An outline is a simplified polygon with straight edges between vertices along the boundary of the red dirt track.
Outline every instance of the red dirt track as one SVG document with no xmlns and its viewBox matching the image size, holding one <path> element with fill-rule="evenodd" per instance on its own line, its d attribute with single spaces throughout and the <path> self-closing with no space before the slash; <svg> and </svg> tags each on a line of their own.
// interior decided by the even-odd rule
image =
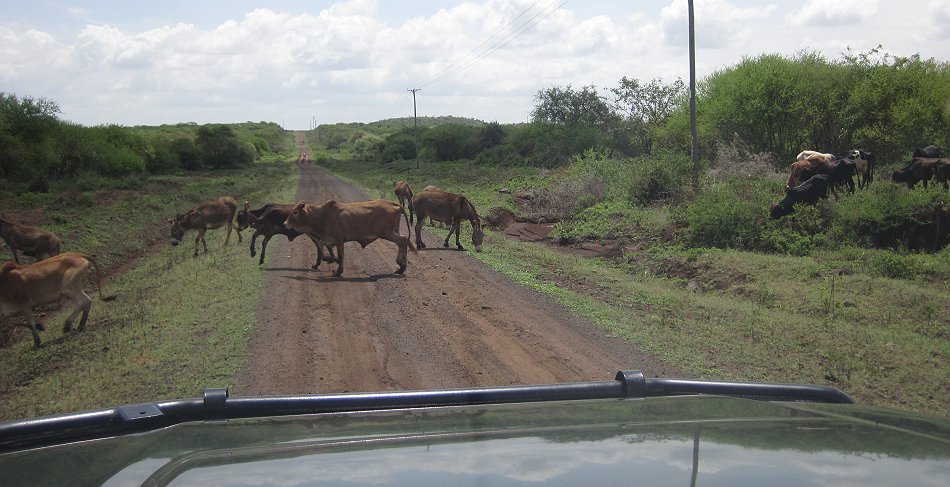
<svg viewBox="0 0 950 487">
<path fill-rule="evenodd" d="M 298 394 L 431 389 L 549 383 L 611 379 L 618 369 L 640 369 L 650 376 L 683 376 L 682 372 L 620 340 L 605 336 L 605 332 L 583 319 L 576 318 L 548 298 L 517 285 L 464 252 L 442 247 L 440 238 L 423 233 L 429 248 L 410 254 L 405 275 L 396 275 L 396 245 L 380 239 L 363 249 L 355 242 L 346 244 L 345 270 L 341 278 L 331 277 L 335 264 L 322 264 L 319 271 L 310 270 L 317 251 L 309 240 L 300 238 L 291 243 L 279 236 L 270 242 L 264 288 L 258 310 L 258 326 L 251 336 L 249 366 L 232 389 L 234 395 Z M 351 202 L 367 199 L 358 190 L 308 163 L 305 147 L 301 147 L 299 200 Z M 471 230 L 463 225 L 462 244 L 470 243 Z"/>
</svg>

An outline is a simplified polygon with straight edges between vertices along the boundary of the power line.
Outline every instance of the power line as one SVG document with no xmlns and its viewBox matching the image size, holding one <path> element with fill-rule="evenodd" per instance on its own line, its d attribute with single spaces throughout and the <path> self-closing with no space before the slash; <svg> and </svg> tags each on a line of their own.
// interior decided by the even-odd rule
<svg viewBox="0 0 950 487">
<path fill-rule="evenodd" d="M 553 2 L 533 16 L 520 26 L 495 43 L 485 52 L 473 59 L 460 66 L 440 75 L 431 77 L 427 80 L 416 85 L 422 87 L 428 86 L 448 78 L 463 71 L 483 59 L 487 57 L 517 38 L 549 16 L 566 4 L 570 0 L 563 0 L 557 6 L 552 9 Z M 524 14 L 523 11 L 518 17 Z"/>
<path fill-rule="evenodd" d="M 477 51 L 483 46 L 493 39 L 510 26 L 519 18 L 525 14 L 538 3 L 542 0 L 537 0 L 529 6 L 497 31 L 490 37 L 474 48 L 465 55 L 420 83 L 420 84 L 425 83 L 432 79 L 440 76 L 444 73 L 470 56 Z"/>
</svg>

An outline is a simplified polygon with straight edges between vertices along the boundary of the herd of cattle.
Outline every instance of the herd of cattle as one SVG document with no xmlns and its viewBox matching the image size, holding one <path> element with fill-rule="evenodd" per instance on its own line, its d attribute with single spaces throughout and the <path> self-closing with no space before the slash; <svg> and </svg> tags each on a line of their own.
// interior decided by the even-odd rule
<svg viewBox="0 0 950 487">
<path fill-rule="evenodd" d="M 773 219 L 792 213 L 795 204 L 816 204 L 818 200 L 827 198 L 829 189 L 837 199 L 837 190 L 846 185 L 849 193 L 855 193 L 855 176 L 858 180 L 857 189 L 866 188 L 873 180 L 874 158 L 872 153 L 862 149 L 854 149 L 844 157 L 839 157 L 834 154 L 807 150 L 798 154 L 797 161 L 792 164 L 790 174 L 785 189 L 785 198 L 772 206 L 770 212 Z M 921 181 L 926 189 L 931 178 L 942 184 L 945 189 L 950 189 L 950 159 L 940 157 L 940 148 L 933 145 L 922 148 L 915 148 L 910 163 L 903 168 L 893 171 L 892 178 L 893 182 L 906 183 L 908 188 L 912 188 Z"/>
<path fill-rule="evenodd" d="M 480 252 L 484 236 L 479 216 L 473 204 L 464 196 L 443 191 L 431 186 L 415 195 L 407 183 L 399 181 L 394 191 L 400 203 L 381 199 L 352 203 L 338 203 L 332 200 L 319 205 L 310 205 L 303 201 L 293 204 L 269 203 L 253 211 L 247 201 L 240 211 L 234 197 L 227 196 L 205 203 L 171 219 L 171 242 L 174 247 L 182 242 L 186 231 L 196 231 L 194 256 L 199 254 L 199 241 L 207 253 L 206 231 L 227 227 L 225 246 L 229 243 L 233 226 L 241 243 L 241 230 L 254 228 L 249 253 L 255 257 L 257 237 L 263 236 L 259 265 L 263 264 L 267 244 L 274 235 L 284 235 L 291 241 L 301 235 L 307 235 L 317 248 L 317 259 L 311 268 L 318 269 L 322 261 L 337 262 L 335 277 L 341 276 L 344 269 L 344 243 L 357 241 L 363 248 L 378 239 L 389 240 L 398 246 L 396 261 L 399 275 L 406 271 L 408 250 L 427 247 L 422 239 L 422 225 L 426 218 L 451 226 L 443 245 L 448 248 L 450 238 L 454 232 L 456 248 L 464 250 L 458 238 L 462 220 L 470 221 L 473 229 L 472 242 Z M 112 300 L 114 296 L 102 297 L 98 264 L 93 256 L 72 252 L 60 253 L 60 239 L 53 233 L 16 224 L 0 218 L 0 236 L 13 253 L 14 261 L 4 263 L 0 270 L 0 315 L 22 315 L 31 331 L 35 346 L 41 346 L 39 332 L 45 329 L 34 317 L 33 307 L 70 301 L 77 306 L 64 323 L 64 333 L 69 332 L 77 315 L 83 313 L 77 329 L 83 330 L 93 301 L 82 288 L 91 268 L 96 272 L 95 278 L 100 300 Z M 409 236 L 400 235 L 401 222 L 405 221 L 410 232 L 415 218 L 415 246 Z M 20 253 L 37 259 L 33 264 L 20 264 Z"/>
<path fill-rule="evenodd" d="M 473 229 L 472 240 L 476 250 L 480 252 L 484 236 L 479 216 L 473 204 L 464 196 L 443 191 L 431 185 L 415 195 L 407 182 L 399 181 L 393 189 L 399 203 L 381 199 L 352 203 L 338 203 L 332 200 L 319 205 L 270 203 L 252 210 L 246 201 L 241 211 L 235 198 L 226 196 L 201 205 L 171 219 L 171 244 L 179 245 L 188 230 L 196 232 L 194 256 L 198 255 L 199 241 L 208 252 L 204 234 L 211 229 L 227 227 L 225 246 L 229 243 L 233 226 L 241 243 L 241 230 L 254 227 L 250 245 L 250 256 L 256 256 L 256 238 L 263 235 L 259 264 L 263 264 L 267 244 L 274 235 L 285 235 L 290 241 L 305 234 L 317 247 L 317 258 L 312 268 L 317 270 L 322 262 L 336 262 L 335 277 L 341 276 L 344 269 L 344 243 L 357 242 L 364 248 L 379 238 L 397 244 L 397 274 L 405 273 L 408 251 L 426 247 L 421 232 L 424 220 L 443 222 L 451 227 L 442 246 L 448 247 L 453 233 L 457 249 L 465 250 L 458 239 L 462 220 L 470 221 Z M 0 236 L 15 258 L 0 266 L 0 315 L 22 314 L 37 346 L 41 344 L 38 332 L 44 330 L 33 314 L 33 307 L 70 300 L 77 306 L 65 321 L 64 332 L 71 330 L 73 320 L 82 311 L 78 329 L 83 331 L 93 301 L 83 290 L 83 283 L 91 269 L 95 270 L 99 299 L 108 300 L 115 296 L 103 297 L 99 282 L 99 269 L 94 256 L 73 252 L 60 253 L 60 240 L 52 233 L 0 219 Z M 854 177 L 860 190 L 873 182 L 874 158 L 870 152 L 858 149 L 850 152 L 844 157 L 813 151 L 802 151 L 792 165 L 783 200 L 771 207 L 771 218 L 779 218 L 792 212 L 795 204 L 814 204 L 845 186 L 851 194 L 855 191 Z M 941 157 L 937 146 L 916 149 L 909 165 L 893 172 L 892 181 L 906 183 L 909 189 L 921 181 L 926 187 L 932 178 L 950 190 L 950 160 Z M 415 243 L 400 233 L 401 222 L 405 221 L 411 235 L 414 219 Z M 37 259 L 35 263 L 27 265 L 20 262 L 20 253 Z"/>
</svg>

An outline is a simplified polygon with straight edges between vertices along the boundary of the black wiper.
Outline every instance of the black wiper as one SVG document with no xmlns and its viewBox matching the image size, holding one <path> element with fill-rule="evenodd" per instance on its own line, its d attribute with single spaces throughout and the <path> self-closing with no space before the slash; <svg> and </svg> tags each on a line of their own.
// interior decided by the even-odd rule
<svg viewBox="0 0 950 487">
<path fill-rule="evenodd" d="M 619 399 L 701 394 L 738 397 L 771 401 L 799 401 L 849 404 L 854 402 L 848 395 L 833 387 L 802 384 L 786 384 L 645 378 L 642 371 L 618 371 L 614 380 L 555 384 L 438 390 L 284 396 L 229 397 L 227 389 L 207 389 L 203 397 L 128 405 L 107 409 L 50 416 L 0 423 L 0 452 L 147 431 L 185 422 L 305 414 L 470 405 L 592 399 Z"/>
</svg>

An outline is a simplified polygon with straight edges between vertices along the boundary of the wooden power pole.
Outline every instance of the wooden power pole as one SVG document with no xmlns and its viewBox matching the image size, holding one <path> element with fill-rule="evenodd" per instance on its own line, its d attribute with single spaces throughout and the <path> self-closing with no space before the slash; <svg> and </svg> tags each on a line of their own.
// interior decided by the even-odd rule
<svg viewBox="0 0 950 487">
<path fill-rule="evenodd" d="M 418 124 L 417 120 L 416 97 L 416 92 L 421 90 L 421 88 L 416 88 L 414 89 L 409 89 L 406 91 L 411 91 L 413 95 L 414 119 L 415 150 L 416 160 L 416 169 L 418 170 L 420 166 L 419 159 L 419 143 Z"/>
<path fill-rule="evenodd" d="M 694 15 L 693 0 L 688 0 L 689 45 L 690 92 L 690 113 L 691 135 L 691 153 L 693 168 L 693 176 L 692 180 L 694 191 L 698 191 L 699 187 L 699 161 L 698 132 L 696 118 L 696 86 L 695 63 L 695 22 Z"/>
</svg>

